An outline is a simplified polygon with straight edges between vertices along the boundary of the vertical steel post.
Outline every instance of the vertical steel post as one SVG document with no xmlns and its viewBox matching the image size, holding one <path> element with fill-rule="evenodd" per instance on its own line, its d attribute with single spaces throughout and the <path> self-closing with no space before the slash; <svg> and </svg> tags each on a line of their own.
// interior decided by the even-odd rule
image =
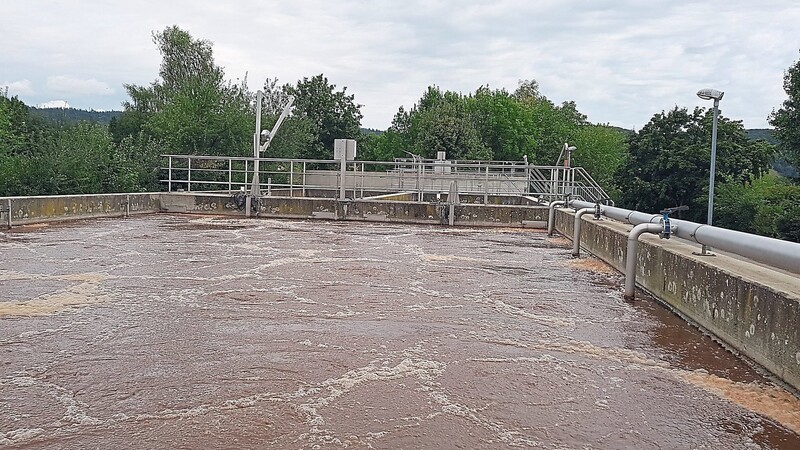
<svg viewBox="0 0 800 450">
<path fill-rule="evenodd" d="M 6 213 L 7 219 L 7 225 L 8 229 L 12 229 L 12 199 L 8 198 L 10 199 L 7 199 L 7 215 Z"/>
<path fill-rule="evenodd" d="M 707 224 L 712 226 L 713 222 L 714 193 L 715 183 L 715 170 L 717 135 L 718 109 L 719 103 L 719 99 L 714 99 L 713 112 L 712 138 L 711 147 L 710 177 L 709 186 L 708 210 L 707 215 Z M 708 253 L 708 246 L 702 243 L 701 254 L 706 256 Z"/>
<path fill-rule="evenodd" d="M 232 191 L 232 159 L 228 158 L 228 185 L 229 195 Z"/>
<path fill-rule="evenodd" d="M 340 194 L 339 196 L 340 200 L 344 200 L 346 197 L 345 189 L 346 171 L 346 161 L 347 155 L 346 148 L 342 149 L 340 163 L 340 181 L 339 186 Z"/>
<path fill-rule="evenodd" d="M 188 157 L 188 163 L 187 182 L 187 191 L 190 192 L 191 190 L 191 161 L 192 161 L 191 157 Z"/>
<path fill-rule="evenodd" d="M 306 163 L 304 160 L 302 170 L 302 196 L 306 198 Z"/>
<path fill-rule="evenodd" d="M 423 171 L 422 164 L 422 157 L 416 158 L 416 157 L 412 159 L 417 163 L 416 167 L 417 171 L 416 185 L 418 193 L 417 201 L 423 201 L 423 189 L 421 179 L 422 175 L 421 174 L 422 169 Z"/>
<path fill-rule="evenodd" d="M 168 192 L 172 192 L 172 165 L 172 156 L 168 156 Z"/>
<path fill-rule="evenodd" d="M 290 193 L 290 197 L 293 197 L 293 186 L 294 166 L 294 161 L 290 161 L 290 175 L 289 180 L 290 188 L 289 186 Z"/>
<path fill-rule="evenodd" d="M 260 150 L 261 116 L 261 112 L 263 100 L 263 92 L 258 90 L 256 98 L 256 126 L 253 138 L 254 169 L 254 174 L 252 178 L 251 196 L 260 196 L 259 176 L 260 168 L 259 166 Z"/>
<path fill-rule="evenodd" d="M 489 180 L 489 167 L 490 166 L 486 165 L 485 172 L 484 201 L 484 205 L 488 204 L 488 200 Z"/>
</svg>

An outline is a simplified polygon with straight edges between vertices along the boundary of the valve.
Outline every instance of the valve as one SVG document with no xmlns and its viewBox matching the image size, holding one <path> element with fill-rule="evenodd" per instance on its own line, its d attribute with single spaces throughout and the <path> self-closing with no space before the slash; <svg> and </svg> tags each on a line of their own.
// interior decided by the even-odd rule
<svg viewBox="0 0 800 450">
<path fill-rule="evenodd" d="M 602 217 L 603 212 L 601 209 L 601 202 L 606 202 L 607 205 L 611 198 L 605 197 L 604 198 L 598 199 L 595 204 L 594 219 L 597 220 L 601 220 L 601 215 Z"/>
<path fill-rule="evenodd" d="M 661 239 L 670 239 L 672 229 L 669 216 L 670 214 L 678 211 L 682 211 L 689 210 L 689 207 L 685 205 L 675 207 L 662 209 L 660 212 L 663 216 L 661 221 L 662 227 L 662 232 L 658 234 Z"/>
</svg>

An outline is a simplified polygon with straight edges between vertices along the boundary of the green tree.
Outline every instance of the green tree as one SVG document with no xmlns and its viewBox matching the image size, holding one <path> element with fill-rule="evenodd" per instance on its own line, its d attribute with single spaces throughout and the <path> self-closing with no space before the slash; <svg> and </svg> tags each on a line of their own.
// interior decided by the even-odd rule
<svg viewBox="0 0 800 450">
<path fill-rule="evenodd" d="M 467 106 L 472 121 L 479 134 L 483 144 L 491 150 L 492 159 L 505 160 L 522 160 L 535 146 L 537 141 L 536 130 L 533 123 L 533 115 L 526 109 L 526 105 L 504 90 L 491 90 L 486 86 L 482 86 L 471 96 L 467 100 Z"/>
<path fill-rule="evenodd" d="M 118 144 L 124 139 L 130 136 L 134 136 L 144 131 L 148 119 L 150 115 L 136 110 L 128 110 L 122 112 L 119 116 L 112 118 L 109 124 L 109 132 L 111 133 L 113 141 Z"/>
<path fill-rule="evenodd" d="M 800 167 L 800 59 L 788 68 L 784 75 L 783 87 L 788 97 L 778 110 L 773 110 L 768 119 L 770 124 L 774 127 L 774 134 L 780 142 L 779 148 L 784 157 L 796 167 Z"/>
<path fill-rule="evenodd" d="M 142 130 L 164 143 L 166 150 L 173 153 L 240 156 L 249 154 L 252 144 L 252 128 L 253 120 L 250 95 L 245 83 L 237 84 L 225 81 L 223 69 L 214 63 L 211 42 L 204 40 L 196 40 L 187 32 L 173 25 L 152 36 L 162 56 L 159 78 L 148 86 L 125 85 L 130 101 L 123 103 L 129 120 L 114 125 L 115 140 L 121 141 L 124 136 L 134 134 Z"/>
<path fill-rule="evenodd" d="M 665 207 L 680 205 L 691 206 L 687 215 L 691 220 L 701 221 L 706 215 L 706 204 L 710 159 L 710 140 L 712 124 L 712 111 L 696 108 L 691 114 L 684 108 L 675 108 L 669 112 L 656 114 L 640 131 L 629 138 L 629 156 L 616 173 L 615 180 L 622 193 L 622 206 L 643 211 L 657 211 Z M 773 151 L 771 146 L 748 141 L 741 122 L 719 117 L 716 179 L 718 183 L 732 182 L 747 184 L 767 172 Z"/>
<path fill-rule="evenodd" d="M 620 197 L 621 193 L 615 189 L 614 180 L 614 175 L 623 163 L 628 154 L 625 134 L 619 130 L 610 126 L 585 124 L 576 129 L 570 142 L 577 148 L 572 157 L 573 165 L 582 167 L 587 170 L 590 174 L 606 191 L 611 197 L 616 199 Z"/>
<path fill-rule="evenodd" d="M 45 123 L 41 118 L 31 115 L 28 106 L 26 105 L 15 96 L 9 98 L 4 92 L 0 92 L 0 155 L 7 154 L 29 154 L 32 150 L 32 138 L 38 133 L 47 127 Z"/>
<path fill-rule="evenodd" d="M 162 150 L 162 144 L 143 132 L 137 134 L 126 136 L 117 144 L 113 146 L 110 172 L 105 189 L 108 192 L 151 192 L 160 190 L 159 175 L 161 164 L 160 154 Z"/>
<path fill-rule="evenodd" d="M 49 180 L 52 184 L 46 191 L 61 194 L 81 194 L 106 192 L 113 171 L 112 164 L 113 142 L 106 126 L 85 122 L 81 122 L 75 125 L 63 127 L 57 130 L 43 147 L 43 151 L 37 156 L 44 167 L 48 167 L 51 173 Z"/>
<path fill-rule="evenodd" d="M 574 102 L 565 102 L 558 107 L 540 93 L 536 81 L 523 80 L 513 95 L 502 89 L 493 90 L 486 86 L 479 87 L 474 94 L 464 95 L 430 86 L 410 111 L 400 108 L 387 132 L 381 135 L 374 144 L 375 154 L 400 156 L 404 150 L 434 158 L 437 151 L 446 151 L 448 159 L 477 159 L 520 160 L 527 155 L 530 162 L 545 165 L 554 164 L 564 142 L 572 142 L 579 139 L 587 143 L 607 143 L 600 151 L 611 150 L 615 155 L 599 159 L 598 167 L 611 167 L 607 172 L 612 172 L 618 154 L 624 152 L 624 144 L 618 134 L 601 128 L 594 128 L 578 110 Z M 611 149 L 615 138 L 617 147 Z"/>
<path fill-rule="evenodd" d="M 355 103 L 354 95 L 348 95 L 344 86 L 341 91 L 336 91 L 336 85 L 330 84 L 327 78 L 322 73 L 311 78 L 304 78 L 300 80 L 293 86 L 288 84 L 284 86 L 284 94 L 295 96 L 294 116 L 306 119 L 315 138 L 315 143 L 310 146 L 303 148 L 298 156 L 311 159 L 332 159 L 334 139 L 357 139 L 360 135 L 360 125 L 362 117 L 359 104 Z"/>
<path fill-rule="evenodd" d="M 300 158 L 304 155 L 308 154 L 310 149 L 318 145 L 315 125 L 305 116 L 294 113 L 289 115 L 283 123 L 279 131 L 273 139 L 268 150 L 262 157 L 277 158 Z M 288 102 L 288 94 L 284 88 L 278 87 L 277 80 L 268 78 L 265 82 L 262 91 L 264 95 L 262 106 L 262 129 L 271 130 Z"/>
<path fill-rule="evenodd" d="M 564 102 L 560 108 L 539 92 L 537 81 L 532 80 L 522 80 L 514 93 L 514 97 L 525 106 L 526 115 L 528 115 L 533 139 L 533 144 L 527 153 L 531 162 L 543 165 L 555 164 L 563 144 L 574 142 L 579 128 L 587 124 L 585 115 L 579 113 L 574 102 Z"/>
</svg>

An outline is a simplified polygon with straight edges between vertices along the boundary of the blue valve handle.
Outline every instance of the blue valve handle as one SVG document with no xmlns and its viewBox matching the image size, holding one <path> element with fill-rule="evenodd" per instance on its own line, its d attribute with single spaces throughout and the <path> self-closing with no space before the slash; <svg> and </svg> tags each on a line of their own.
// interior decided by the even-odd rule
<svg viewBox="0 0 800 450">
<path fill-rule="evenodd" d="M 663 229 L 659 236 L 663 239 L 670 239 L 671 231 L 671 227 L 669 215 L 674 212 L 688 210 L 689 206 L 683 205 L 676 207 L 662 209 L 660 212 L 663 217 L 662 221 Z"/>
</svg>

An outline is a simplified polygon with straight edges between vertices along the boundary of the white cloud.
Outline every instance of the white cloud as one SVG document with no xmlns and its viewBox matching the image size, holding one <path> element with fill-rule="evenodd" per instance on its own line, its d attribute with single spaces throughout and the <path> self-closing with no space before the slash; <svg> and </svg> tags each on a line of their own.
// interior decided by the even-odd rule
<svg viewBox="0 0 800 450">
<path fill-rule="evenodd" d="M 52 91 L 56 93 L 63 93 L 73 95 L 113 95 L 114 91 L 107 83 L 99 81 L 93 78 L 89 79 L 81 79 L 63 75 L 51 76 L 47 78 L 46 86 Z"/>
<path fill-rule="evenodd" d="M 52 100 L 36 105 L 36 107 L 41 109 L 62 108 L 70 108 L 70 105 L 64 100 Z"/>
<path fill-rule="evenodd" d="M 483 85 L 514 90 L 519 79 L 536 79 L 545 95 L 558 103 L 571 99 L 593 121 L 640 129 L 656 112 L 676 106 L 710 106 L 693 95 L 700 88 L 713 87 L 727 92 L 722 107 L 727 118 L 742 119 L 747 127 L 765 127 L 768 113 L 783 101 L 782 74 L 798 57 L 797 25 L 800 21 L 800 5 L 794 0 L 764 0 L 756 4 L 743 0 L 644 2 L 637 0 L 497 0 L 490 2 L 455 0 L 336 0 L 299 0 L 292 2 L 273 0 L 241 0 L 232 4 L 209 0 L 107 2 L 100 6 L 70 2 L 49 2 L 46 9 L 29 0 L 4 0 L 4 14 L 16 19 L 3 24 L 0 62 L 5 80 L 31 80 L 24 101 L 34 103 L 62 97 L 83 108 L 113 109 L 126 99 L 123 83 L 146 85 L 157 77 L 160 57 L 150 34 L 176 24 L 193 35 L 213 42 L 216 62 L 224 67 L 229 80 L 248 74 L 250 89 L 258 89 L 266 76 L 286 83 L 323 72 L 338 87 L 346 86 L 363 106 L 365 127 L 386 128 L 400 105 L 410 107 L 430 84 L 465 93 Z"/>
<path fill-rule="evenodd" d="M 0 88 L 6 87 L 8 90 L 8 95 L 13 96 L 23 96 L 32 95 L 35 93 L 32 82 L 27 79 L 17 81 L 0 83 Z"/>
</svg>

